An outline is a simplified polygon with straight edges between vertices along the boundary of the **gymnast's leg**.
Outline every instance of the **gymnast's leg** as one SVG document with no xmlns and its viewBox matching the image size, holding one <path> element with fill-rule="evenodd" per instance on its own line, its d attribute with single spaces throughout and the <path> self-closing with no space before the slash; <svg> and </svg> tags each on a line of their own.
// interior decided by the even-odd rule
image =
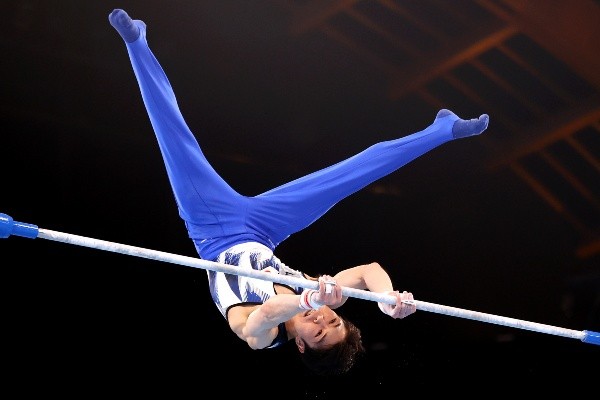
<svg viewBox="0 0 600 400">
<path fill-rule="evenodd" d="M 200 148 L 197 141 L 185 122 L 168 79 L 149 47 L 146 38 L 146 25 L 141 21 L 131 19 L 124 10 L 114 10 L 109 16 L 109 21 L 125 41 L 130 59 L 142 94 L 143 100 L 156 136 L 176 200 L 180 216 L 184 220 L 192 238 L 200 241 L 204 239 L 218 237 L 229 231 L 233 232 L 242 229 L 238 224 L 243 218 L 239 210 L 243 210 L 246 198 L 238 194 L 221 178 L 207 161 Z"/>
<path fill-rule="evenodd" d="M 449 141 L 482 133 L 488 127 L 489 117 L 485 113 L 476 119 L 466 120 L 461 119 L 451 111 L 444 109 L 439 111 L 433 123 L 422 131 L 397 139 L 376 144 L 356 155 L 336 164 L 283 185 L 255 197 L 249 212 L 249 223 L 268 233 L 273 243 L 277 245 L 291 234 L 303 229 L 319 218 L 338 202 L 371 183 L 387 175 L 431 150 Z"/>
<path fill-rule="evenodd" d="M 339 201 L 376 180 L 392 172 L 425 153 L 451 140 L 479 134 L 487 128 L 489 116 L 483 115 L 477 119 L 463 120 L 448 110 L 441 110 L 432 124 L 424 130 L 402 138 L 376 144 L 349 159 L 286 184 L 252 198 L 240 196 L 221 179 L 208 163 L 180 113 L 171 87 L 162 69 L 148 47 L 145 36 L 145 24 L 140 21 L 132 21 L 124 11 L 116 10 L 108 17 L 111 23 L 124 39 L 141 89 L 143 98 L 156 134 L 177 201 L 180 212 L 197 247 L 210 246 L 205 252 L 210 255 L 209 259 L 219 251 L 244 240 L 257 240 L 274 249 L 277 245 L 291 234 L 303 229 L 320 217 Z M 220 237 L 218 245 L 198 245 L 206 242 Z"/>
</svg>

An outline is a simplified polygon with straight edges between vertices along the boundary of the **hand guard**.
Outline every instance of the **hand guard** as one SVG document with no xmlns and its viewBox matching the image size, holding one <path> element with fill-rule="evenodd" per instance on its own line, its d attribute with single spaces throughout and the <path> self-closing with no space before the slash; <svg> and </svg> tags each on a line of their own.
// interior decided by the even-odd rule
<svg viewBox="0 0 600 400">
<path fill-rule="evenodd" d="M 380 302 L 377 302 L 378 306 L 381 311 L 385 314 L 389 316 L 393 316 L 394 311 L 397 305 L 393 304 L 389 304 Z M 390 292 L 386 292 L 383 294 L 389 295 L 393 295 L 394 291 L 388 291 Z"/>
</svg>

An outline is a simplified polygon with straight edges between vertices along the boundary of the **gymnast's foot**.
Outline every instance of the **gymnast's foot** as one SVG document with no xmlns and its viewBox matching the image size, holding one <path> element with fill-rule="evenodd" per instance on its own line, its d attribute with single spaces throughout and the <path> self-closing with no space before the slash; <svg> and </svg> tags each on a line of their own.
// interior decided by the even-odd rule
<svg viewBox="0 0 600 400">
<path fill-rule="evenodd" d="M 478 135 L 487 129 L 489 122 L 489 116 L 486 114 L 482 114 L 479 118 L 475 118 L 468 120 L 461 119 L 448 109 L 442 109 L 437 113 L 436 119 L 445 117 L 451 115 L 456 119 L 453 125 L 452 132 L 455 139 Z"/>
<path fill-rule="evenodd" d="M 125 41 L 125 42 L 130 43 L 134 42 L 138 38 L 140 34 L 139 27 L 135 23 L 124 10 L 119 9 L 115 9 L 110 13 L 109 18 L 110 23 L 118 32 Z"/>
</svg>

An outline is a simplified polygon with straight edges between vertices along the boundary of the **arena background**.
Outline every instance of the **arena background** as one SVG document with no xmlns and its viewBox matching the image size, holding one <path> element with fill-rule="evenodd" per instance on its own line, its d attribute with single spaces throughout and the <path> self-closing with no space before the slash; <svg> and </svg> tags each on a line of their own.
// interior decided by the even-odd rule
<svg viewBox="0 0 600 400">
<path fill-rule="evenodd" d="M 1 63 L 1 212 L 43 228 L 193 257 L 198 257 L 179 218 L 157 146 L 122 39 L 108 23 L 108 13 L 118 7 L 148 24 L 148 41 L 172 83 L 183 114 L 215 168 L 242 194 L 252 195 L 338 161 L 380 141 L 407 135 L 430 124 L 439 108 L 450 108 L 465 119 L 488 112 L 491 124 L 484 135 L 444 145 L 335 206 L 323 219 L 283 243 L 276 253 L 287 264 L 315 275 L 377 260 L 389 270 L 398 289 L 412 291 L 419 300 L 577 330 L 600 331 L 600 109 L 599 2 L 586 0 L 541 2 L 509 0 L 457 1 L 136 1 L 2 1 L 4 21 L 0 29 Z M 48 241 L 12 237 L 0 240 L 4 293 L 4 360 L 7 383 L 22 391 L 67 394 L 184 390 L 195 397 L 223 391 L 232 395 L 283 395 L 293 398 L 335 398 L 363 393 L 379 396 L 419 388 L 418 394 L 454 393 L 476 395 L 521 390 L 593 395 L 597 388 L 599 347 L 571 339 L 424 312 L 401 321 L 388 320 L 372 302 L 353 299 L 340 311 L 361 326 L 368 352 L 349 376 L 326 380 L 313 377 L 300 366 L 292 347 L 279 352 L 253 352 L 230 332 L 209 298 L 205 271 Z"/>
</svg>

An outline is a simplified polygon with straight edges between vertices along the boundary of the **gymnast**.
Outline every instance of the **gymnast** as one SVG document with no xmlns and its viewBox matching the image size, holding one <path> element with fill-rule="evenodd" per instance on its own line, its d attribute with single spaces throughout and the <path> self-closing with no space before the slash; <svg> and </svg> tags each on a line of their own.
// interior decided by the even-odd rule
<svg viewBox="0 0 600 400">
<path fill-rule="evenodd" d="M 304 365 L 318 375 L 338 375 L 347 372 L 364 351 L 360 329 L 334 311 L 348 300 L 342 293 L 342 286 L 388 294 L 396 298 L 396 304 L 378 303 L 379 310 L 395 319 L 402 319 L 416 311 L 411 292 L 395 290 L 387 272 L 376 262 L 345 269 L 333 276 L 325 275 L 315 278 L 287 266 L 274 255 L 275 248 L 292 234 L 309 226 L 341 200 L 394 171 L 427 152 L 449 141 L 480 134 L 487 129 L 489 118 L 487 114 L 465 121 L 447 109 L 440 110 L 431 125 L 421 131 L 393 140 L 378 143 L 345 160 L 255 196 L 245 196 L 238 193 L 221 178 L 206 159 L 194 135 L 184 121 L 168 78 L 149 47 L 146 37 L 146 25 L 142 20 L 132 20 L 124 10 L 116 9 L 109 14 L 109 21 L 123 39 L 161 152 L 180 216 L 199 255 L 203 259 L 234 266 L 318 280 L 319 290 L 306 289 L 221 272 L 207 271 L 209 288 L 212 299 L 232 331 L 252 349 L 275 348 L 293 340 Z"/>
</svg>

